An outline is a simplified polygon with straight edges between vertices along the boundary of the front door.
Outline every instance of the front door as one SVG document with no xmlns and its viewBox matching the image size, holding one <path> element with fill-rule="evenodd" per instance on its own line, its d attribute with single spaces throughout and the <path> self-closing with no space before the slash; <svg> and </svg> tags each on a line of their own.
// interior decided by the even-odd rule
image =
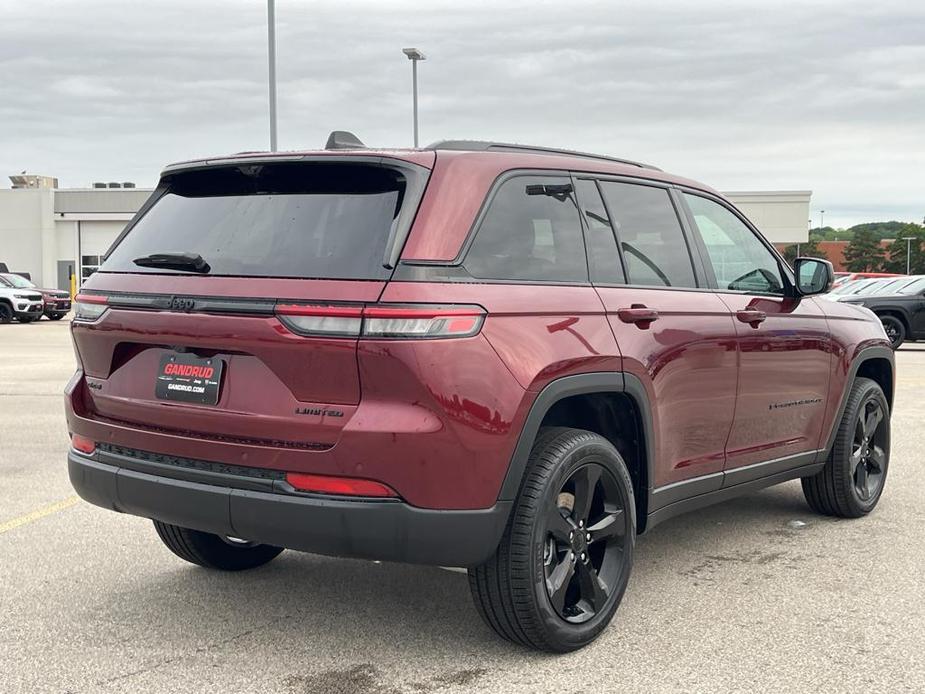
<svg viewBox="0 0 925 694">
<path fill-rule="evenodd" d="M 789 283 L 778 258 L 761 238 L 734 211 L 718 200 L 686 192 L 683 196 L 706 251 L 708 269 L 714 272 L 718 296 L 732 311 L 739 348 L 739 375 L 735 419 L 726 448 L 726 486 L 812 462 L 819 439 L 826 410 L 832 355 L 832 345 L 824 313 L 813 299 L 793 298 L 788 290 Z"/>
<path fill-rule="evenodd" d="M 623 369 L 645 388 L 653 421 L 655 467 L 650 484 L 655 490 L 652 499 L 653 509 L 687 495 L 710 491 L 721 487 L 725 445 L 733 420 L 736 389 L 736 343 L 730 310 L 705 283 L 699 265 L 694 262 L 672 198 L 665 187 L 610 180 L 577 179 L 577 186 L 585 222 L 590 271 L 623 357 Z"/>
</svg>

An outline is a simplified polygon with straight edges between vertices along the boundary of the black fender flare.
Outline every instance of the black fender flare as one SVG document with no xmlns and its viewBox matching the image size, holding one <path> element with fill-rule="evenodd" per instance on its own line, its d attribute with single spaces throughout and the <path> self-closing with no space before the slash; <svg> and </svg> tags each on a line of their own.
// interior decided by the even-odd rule
<svg viewBox="0 0 925 694">
<path fill-rule="evenodd" d="M 644 498 L 636 501 L 642 503 L 640 517 L 637 522 L 644 522 L 654 471 L 654 434 L 651 408 L 647 392 L 641 380 L 635 375 L 620 371 L 608 372 L 595 372 L 565 376 L 551 382 L 542 389 L 533 401 L 522 428 L 498 497 L 498 501 L 514 501 L 518 494 L 531 450 L 543 418 L 555 403 L 567 397 L 595 393 L 622 393 L 633 399 L 640 412 L 646 456 L 647 480 Z"/>
<path fill-rule="evenodd" d="M 835 440 L 841 420 L 844 414 L 852 385 L 857 377 L 857 373 L 863 363 L 875 359 L 884 359 L 890 363 L 891 377 L 894 381 L 893 392 L 895 392 L 895 359 L 893 350 L 885 346 L 870 346 L 860 350 L 851 363 L 837 410 L 825 445 L 817 456 L 817 462 L 821 462 L 827 459 Z M 887 398 L 891 411 L 893 406 L 893 398 L 889 392 Z"/>
</svg>

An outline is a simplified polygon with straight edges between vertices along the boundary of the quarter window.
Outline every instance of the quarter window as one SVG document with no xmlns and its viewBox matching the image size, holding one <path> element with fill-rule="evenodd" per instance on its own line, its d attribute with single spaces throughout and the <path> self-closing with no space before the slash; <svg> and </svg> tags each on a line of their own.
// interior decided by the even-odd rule
<svg viewBox="0 0 925 694">
<path fill-rule="evenodd" d="M 619 240 L 629 284 L 689 288 L 697 286 L 690 254 L 683 233 L 682 228 L 667 190 L 649 186 L 603 181 L 600 186 Z"/>
<path fill-rule="evenodd" d="M 464 263 L 466 270 L 475 278 L 484 279 L 573 282 L 586 282 L 588 278 L 584 246 L 578 209 L 570 177 L 517 176 L 504 182 L 497 191 L 482 221 Z"/>
<path fill-rule="evenodd" d="M 685 194 L 685 198 L 694 218 L 698 230 L 703 240 L 720 289 L 763 294 L 784 294 L 784 285 L 779 264 L 776 257 L 748 226 L 727 208 L 711 200 L 697 195 Z"/>
</svg>

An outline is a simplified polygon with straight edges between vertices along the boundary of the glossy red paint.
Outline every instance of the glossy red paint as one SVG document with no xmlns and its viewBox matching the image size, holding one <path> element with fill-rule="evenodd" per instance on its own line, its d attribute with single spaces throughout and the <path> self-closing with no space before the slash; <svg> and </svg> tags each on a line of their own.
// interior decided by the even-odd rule
<svg viewBox="0 0 925 694">
<path fill-rule="evenodd" d="M 728 440 L 726 470 L 768 460 L 780 458 L 815 449 L 824 423 L 834 346 L 824 312 L 814 299 L 773 298 L 738 294 L 724 293 L 718 295 L 734 314 L 741 311 L 756 312 L 765 318 L 753 325 L 737 319 L 734 323 L 739 350 L 739 384 L 734 423 Z"/>
<path fill-rule="evenodd" d="M 737 356 L 732 318 L 727 307 L 711 291 L 679 291 L 630 287 L 599 287 L 598 291 L 604 303 L 610 323 L 618 339 L 624 360 L 624 369 L 638 377 L 646 387 L 651 406 L 655 440 L 653 444 L 656 463 L 652 483 L 656 487 L 723 470 L 725 446 L 735 406 L 737 374 Z M 627 324 L 618 316 L 622 310 L 633 306 L 654 310 L 658 317 L 654 322 Z"/>
</svg>

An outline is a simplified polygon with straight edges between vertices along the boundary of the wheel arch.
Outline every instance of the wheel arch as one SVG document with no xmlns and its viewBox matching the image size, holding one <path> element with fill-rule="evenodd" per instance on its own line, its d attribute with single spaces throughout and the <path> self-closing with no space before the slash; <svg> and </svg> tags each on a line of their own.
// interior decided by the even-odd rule
<svg viewBox="0 0 925 694">
<path fill-rule="evenodd" d="M 834 443 L 838 430 L 839 423 L 843 417 L 852 385 L 858 377 L 868 378 L 877 382 L 883 390 L 890 408 L 892 411 L 895 388 L 895 361 L 892 349 L 884 346 L 876 346 L 862 349 L 852 362 L 841 397 L 839 406 L 835 416 L 824 448 L 817 460 L 821 461 L 826 459 Z"/>
<path fill-rule="evenodd" d="M 644 385 L 636 376 L 622 372 L 596 372 L 562 377 L 548 384 L 536 397 L 526 418 L 499 494 L 500 501 L 513 501 L 519 492 L 533 444 L 541 427 L 556 425 L 588 430 L 601 435 L 612 443 L 627 463 L 634 487 L 638 532 L 645 530 L 654 461 L 653 456 L 654 439 L 650 405 Z"/>
</svg>

